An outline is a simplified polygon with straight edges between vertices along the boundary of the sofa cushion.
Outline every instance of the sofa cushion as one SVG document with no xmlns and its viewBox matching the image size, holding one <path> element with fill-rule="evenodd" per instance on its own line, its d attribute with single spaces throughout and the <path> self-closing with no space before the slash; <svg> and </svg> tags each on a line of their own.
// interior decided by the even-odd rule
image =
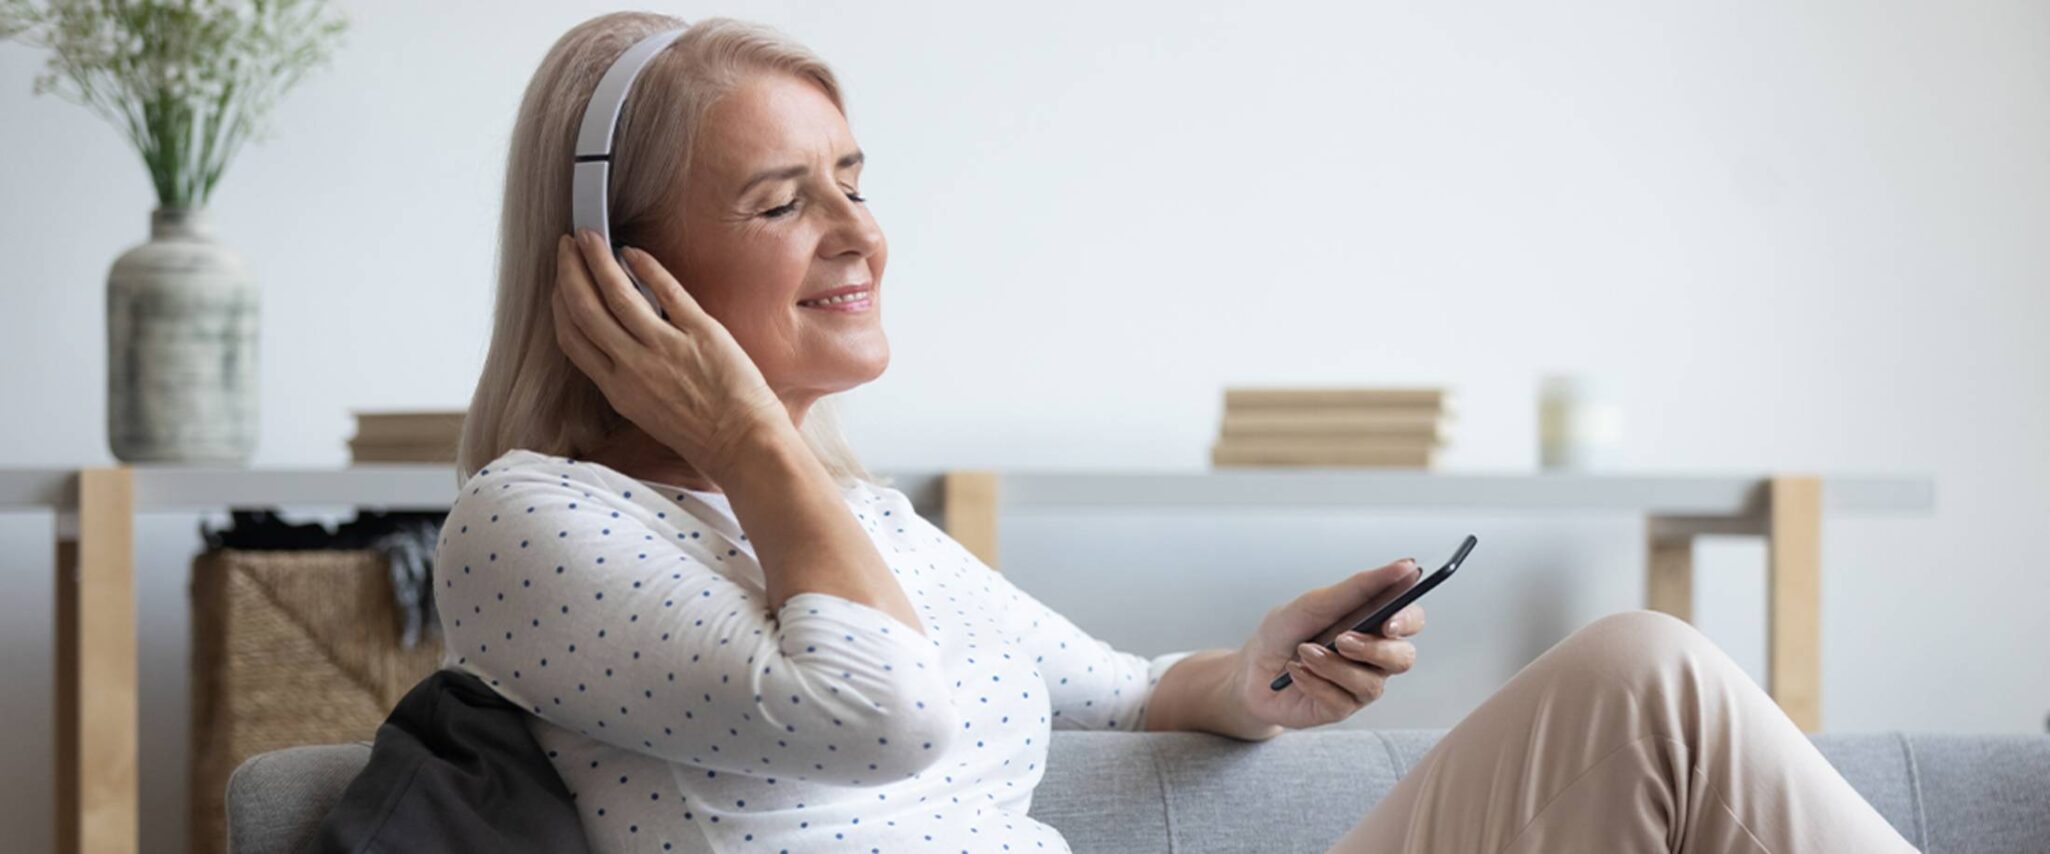
<svg viewBox="0 0 2050 854">
<path fill-rule="evenodd" d="M 1029 814 L 1059 829 L 1074 850 L 1188 854 L 1215 852 L 1324 852 L 1444 735 L 1444 730 L 1374 730 L 1328 727 L 1287 733 L 1266 742 L 1245 742 L 1205 734 L 1057 730 L 1052 733 L 1046 775 L 1035 790 Z M 1811 735 L 1819 751 L 1908 839 L 1927 852 L 2050 852 L 2050 736 L 1874 733 Z M 314 828 L 369 756 L 368 743 L 293 748 L 252 757 L 229 780 L 230 849 L 237 854 L 281 854 L 302 850 Z"/>
</svg>

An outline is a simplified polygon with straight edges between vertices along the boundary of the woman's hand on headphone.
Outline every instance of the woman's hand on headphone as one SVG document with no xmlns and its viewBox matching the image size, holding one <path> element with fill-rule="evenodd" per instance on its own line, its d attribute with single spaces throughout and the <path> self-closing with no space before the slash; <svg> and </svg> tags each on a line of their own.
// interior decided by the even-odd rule
<svg viewBox="0 0 2050 854">
<path fill-rule="evenodd" d="M 588 228 L 559 239 L 557 276 L 552 309 L 558 343 L 574 364 L 596 383 L 614 409 L 717 482 L 742 452 L 742 440 L 765 430 L 796 430 L 787 411 L 756 365 L 723 325 L 709 315 L 653 256 L 629 246 L 621 254 L 662 305 L 667 318 L 658 315 L 632 283 L 607 246 Z"/>
</svg>

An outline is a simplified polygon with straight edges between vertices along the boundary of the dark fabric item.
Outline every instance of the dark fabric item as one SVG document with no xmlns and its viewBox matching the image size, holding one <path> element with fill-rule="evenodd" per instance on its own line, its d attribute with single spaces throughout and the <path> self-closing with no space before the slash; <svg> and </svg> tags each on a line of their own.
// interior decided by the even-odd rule
<svg viewBox="0 0 2050 854">
<path fill-rule="evenodd" d="M 392 587 L 395 600 L 405 618 L 401 638 L 402 647 L 410 649 L 424 640 L 440 641 L 439 626 L 433 602 L 432 568 L 444 514 L 431 517 L 416 515 L 394 517 L 389 522 L 391 529 L 376 538 L 371 545 L 385 554 L 390 566 Z"/>
<path fill-rule="evenodd" d="M 366 767 L 348 784 L 339 801 L 322 821 L 308 850 L 312 854 L 397 854 L 401 852 L 461 852 L 585 854 L 589 851 L 571 795 L 525 724 L 526 712 L 503 699 L 476 676 L 445 668 L 430 675 L 405 695 L 378 729 Z"/>
</svg>

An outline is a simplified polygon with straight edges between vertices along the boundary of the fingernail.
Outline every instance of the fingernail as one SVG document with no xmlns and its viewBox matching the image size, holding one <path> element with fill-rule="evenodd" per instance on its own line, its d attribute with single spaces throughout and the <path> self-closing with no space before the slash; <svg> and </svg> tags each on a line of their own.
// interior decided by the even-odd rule
<svg viewBox="0 0 2050 854">
<path fill-rule="evenodd" d="M 1337 643 L 1340 648 L 1347 651 L 1359 651 L 1363 646 L 1363 641 L 1360 636 L 1352 632 L 1348 632 L 1339 636 Z"/>
<path fill-rule="evenodd" d="M 1321 645 L 1313 644 L 1302 644 L 1301 653 L 1308 660 L 1322 660 L 1329 654 Z"/>
<path fill-rule="evenodd" d="M 1405 631 L 1407 627 L 1407 622 L 1402 619 L 1392 619 L 1385 624 L 1385 630 L 1391 634 L 1396 634 Z"/>
<path fill-rule="evenodd" d="M 1415 558 L 1411 557 L 1407 557 L 1403 559 L 1403 562 L 1408 564 L 1413 567 L 1417 564 Z"/>
</svg>

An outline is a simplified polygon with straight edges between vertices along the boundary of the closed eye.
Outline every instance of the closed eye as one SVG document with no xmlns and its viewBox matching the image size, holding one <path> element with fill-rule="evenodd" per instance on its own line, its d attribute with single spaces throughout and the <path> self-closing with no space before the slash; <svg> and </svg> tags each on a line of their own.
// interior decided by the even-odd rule
<svg viewBox="0 0 2050 854">
<path fill-rule="evenodd" d="M 794 211 L 798 204 L 798 198 L 793 198 L 790 202 L 761 212 L 761 217 L 773 219 L 780 218 Z M 868 199 L 856 192 L 846 194 L 850 200 L 859 203 L 865 203 Z"/>
</svg>

